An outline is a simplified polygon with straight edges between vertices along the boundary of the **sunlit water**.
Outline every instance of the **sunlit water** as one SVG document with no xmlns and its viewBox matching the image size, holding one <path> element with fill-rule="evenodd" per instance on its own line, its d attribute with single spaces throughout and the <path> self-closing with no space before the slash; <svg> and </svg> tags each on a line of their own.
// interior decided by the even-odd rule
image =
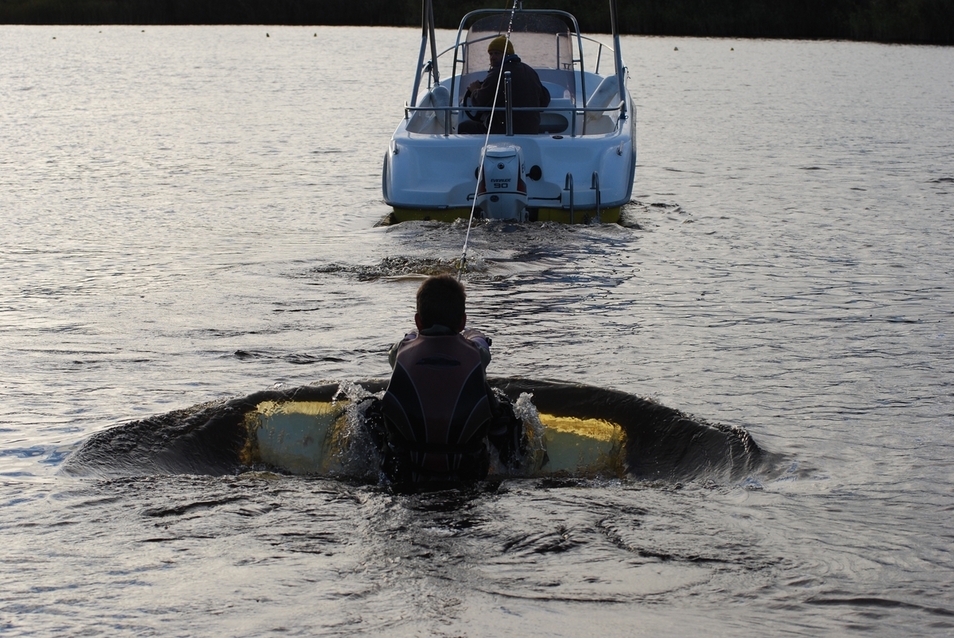
<svg viewBox="0 0 954 638">
<path fill-rule="evenodd" d="M 467 227 L 424 223 L 381 228 L 380 168 L 387 141 L 409 96 L 418 29 L 235 27 L 4 27 L 0 29 L 0 205 L 2 216 L 0 459 L 0 633 L 24 634 L 248 635 L 807 635 L 954 634 L 954 453 L 954 49 L 849 43 L 625 38 L 624 49 L 638 112 L 639 164 L 626 226 L 582 227 L 482 225 L 474 229 L 468 254 L 469 318 L 495 337 L 492 374 L 579 382 L 632 392 L 713 422 L 746 428 L 760 445 L 786 459 L 781 470 L 735 482 L 511 481 L 465 493 L 397 497 L 375 486 L 269 475 L 77 479 L 57 474 L 66 456 L 91 434 L 127 421 L 272 387 L 387 376 L 386 348 L 410 325 L 417 272 L 459 257 Z"/>
</svg>

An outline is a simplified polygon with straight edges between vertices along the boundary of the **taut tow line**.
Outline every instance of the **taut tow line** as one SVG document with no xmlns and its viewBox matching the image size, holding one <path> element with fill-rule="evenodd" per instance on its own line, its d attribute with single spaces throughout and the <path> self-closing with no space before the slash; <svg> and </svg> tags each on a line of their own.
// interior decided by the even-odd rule
<svg viewBox="0 0 954 638">
<path fill-rule="evenodd" d="M 504 46 L 504 54 L 500 64 L 501 68 L 497 75 L 497 81 L 488 121 L 487 130 L 481 150 L 477 175 L 477 179 L 461 256 L 458 262 L 457 280 L 460 281 L 463 272 L 466 268 L 466 256 L 476 207 L 477 197 L 483 175 L 484 162 L 489 141 L 489 137 L 496 109 L 503 72 L 503 67 L 511 39 L 514 16 L 519 4 L 522 8 L 522 0 L 514 0 L 510 13 L 506 34 L 506 42 Z"/>
</svg>

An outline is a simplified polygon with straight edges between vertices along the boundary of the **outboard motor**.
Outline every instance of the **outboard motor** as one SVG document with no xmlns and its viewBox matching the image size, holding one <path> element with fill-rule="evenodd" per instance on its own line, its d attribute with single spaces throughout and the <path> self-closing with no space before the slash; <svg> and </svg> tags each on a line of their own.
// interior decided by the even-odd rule
<svg viewBox="0 0 954 638">
<path fill-rule="evenodd" d="M 484 160 L 481 180 L 477 192 L 477 205 L 482 210 L 484 218 L 523 221 L 527 220 L 527 189 L 524 177 L 522 152 L 520 147 L 515 145 L 492 145 L 487 147 Z"/>
</svg>

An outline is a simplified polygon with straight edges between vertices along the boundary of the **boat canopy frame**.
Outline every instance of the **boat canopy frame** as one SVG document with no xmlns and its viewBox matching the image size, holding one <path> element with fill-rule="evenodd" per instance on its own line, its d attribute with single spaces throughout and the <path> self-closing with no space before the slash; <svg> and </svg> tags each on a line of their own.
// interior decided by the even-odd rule
<svg viewBox="0 0 954 638">
<path fill-rule="evenodd" d="M 564 34 L 568 41 L 575 40 L 577 57 L 571 48 L 566 70 L 571 71 L 580 83 L 580 102 L 574 103 L 572 110 L 573 116 L 568 123 L 570 136 L 577 136 L 576 116 L 592 112 L 620 111 L 617 125 L 627 117 L 626 94 L 626 75 L 628 70 L 622 62 L 616 0 L 609 0 L 613 43 L 612 48 L 600 40 L 582 35 L 577 19 L 571 13 L 561 10 L 523 9 L 521 0 L 514 9 L 480 9 L 469 12 L 461 19 L 454 45 L 438 52 L 437 48 L 432 0 L 422 0 L 422 36 L 417 69 L 411 96 L 405 108 L 405 120 L 418 111 L 443 111 L 448 115 L 465 111 L 463 105 L 458 105 L 457 93 L 460 89 L 458 79 L 469 73 L 468 48 L 475 43 L 497 37 L 501 32 L 487 31 L 488 35 L 471 40 L 469 36 L 473 27 L 493 18 L 504 18 L 509 15 L 534 16 L 549 16 L 560 19 L 567 28 L 566 32 L 553 34 L 557 37 L 557 60 L 560 61 L 559 40 Z M 588 105 L 585 81 L 584 41 L 597 45 L 596 61 L 593 73 L 598 75 L 604 48 L 612 51 L 619 102 L 612 106 L 605 105 L 593 108 Z M 441 83 L 438 60 L 450 51 L 454 51 L 450 80 L 450 93 L 447 105 L 421 105 L 421 80 L 427 75 L 427 92 Z M 566 111 L 566 107 L 513 107 L 508 104 L 507 111 L 535 110 L 545 112 Z M 451 117 L 444 117 L 444 136 L 451 134 Z M 471 112 L 489 112 L 491 107 L 473 107 L 465 109 Z M 584 124 L 578 134 L 586 134 Z M 462 39 L 466 31 L 467 37 Z"/>
</svg>

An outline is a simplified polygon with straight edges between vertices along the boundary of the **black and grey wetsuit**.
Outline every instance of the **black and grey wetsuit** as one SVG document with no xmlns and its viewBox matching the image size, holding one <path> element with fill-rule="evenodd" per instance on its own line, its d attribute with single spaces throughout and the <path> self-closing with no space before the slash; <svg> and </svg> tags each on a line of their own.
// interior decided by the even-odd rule
<svg viewBox="0 0 954 638">
<path fill-rule="evenodd" d="M 474 330 L 467 338 L 442 326 L 435 326 L 418 334 L 410 334 L 392 349 L 393 372 L 382 403 L 387 442 L 383 470 L 395 482 L 463 481 L 484 479 L 488 473 L 489 455 L 486 443 L 488 431 L 493 415 L 484 369 L 490 357 L 485 338 Z"/>
</svg>

